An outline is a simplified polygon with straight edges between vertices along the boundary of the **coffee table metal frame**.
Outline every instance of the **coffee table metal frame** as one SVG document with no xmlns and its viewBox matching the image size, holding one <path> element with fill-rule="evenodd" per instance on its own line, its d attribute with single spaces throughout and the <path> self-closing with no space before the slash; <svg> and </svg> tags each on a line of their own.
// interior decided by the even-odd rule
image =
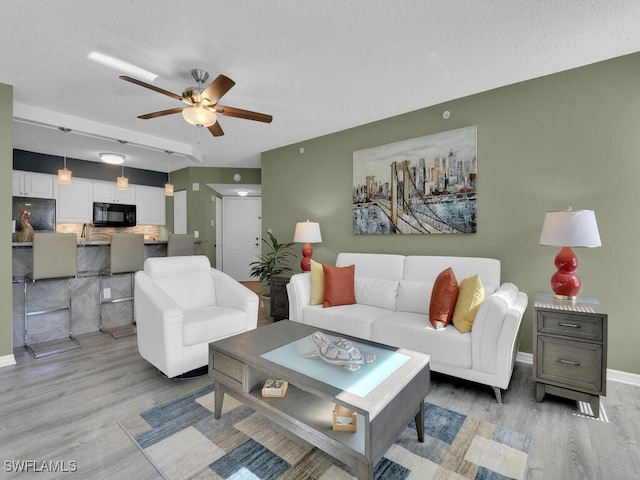
<svg viewBox="0 0 640 480">
<path fill-rule="evenodd" d="M 379 347 L 391 349 L 408 356 L 409 359 L 363 397 L 356 395 L 264 359 L 261 355 L 305 337 L 321 329 L 285 320 L 230 337 L 209 344 L 209 374 L 215 382 L 215 418 L 221 417 L 224 394 L 229 394 L 285 430 L 303 439 L 346 464 L 357 468 L 358 479 L 372 479 L 374 466 L 396 440 L 404 428 L 415 417 L 418 441 L 424 442 L 424 399 L 430 388 L 429 356 L 421 353 L 374 344 Z M 357 432 L 332 431 L 332 411 L 337 403 L 357 412 Z M 265 398 L 261 396 L 262 385 L 267 378 L 281 378 L 290 382 L 285 398 Z M 334 332 L 323 330 L 330 335 L 352 338 Z M 374 343 L 353 338 L 360 343 Z"/>
</svg>

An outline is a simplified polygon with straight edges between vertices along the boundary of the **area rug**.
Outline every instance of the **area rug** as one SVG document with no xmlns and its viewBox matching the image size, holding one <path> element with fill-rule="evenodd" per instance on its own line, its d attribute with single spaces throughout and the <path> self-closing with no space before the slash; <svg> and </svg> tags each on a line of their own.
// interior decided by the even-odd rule
<svg viewBox="0 0 640 480">
<path fill-rule="evenodd" d="M 184 479 L 296 479 L 350 479 L 357 476 L 356 470 L 338 461 L 303 440 L 294 440 L 277 429 L 268 420 L 229 396 L 225 396 L 222 416 L 217 421 L 213 416 L 214 394 L 213 386 L 209 386 L 119 422 L 122 428 L 164 478 L 171 480 Z M 425 443 L 418 443 L 413 421 L 408 425 L 395 443 L 375 467 L 375 479 L 407 479 L 526 479 L 527 465 L 533 439 L 525 435 L 425 402 Z"/>
</svg>

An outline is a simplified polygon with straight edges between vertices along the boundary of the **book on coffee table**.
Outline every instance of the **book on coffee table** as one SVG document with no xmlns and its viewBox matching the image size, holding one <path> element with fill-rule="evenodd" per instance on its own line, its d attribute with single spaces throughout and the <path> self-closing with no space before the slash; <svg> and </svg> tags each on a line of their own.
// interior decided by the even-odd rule
<svg viewBox="0 0 640 480">
<path fill-rule="evenodd" d="M 262 389 L 262 397 L 273 397 L 280 398 L 285 396 L 287 391 L 288 386 L 288 382 L 284 380 L 278 379 L 267 379 Z"/>
</svg>

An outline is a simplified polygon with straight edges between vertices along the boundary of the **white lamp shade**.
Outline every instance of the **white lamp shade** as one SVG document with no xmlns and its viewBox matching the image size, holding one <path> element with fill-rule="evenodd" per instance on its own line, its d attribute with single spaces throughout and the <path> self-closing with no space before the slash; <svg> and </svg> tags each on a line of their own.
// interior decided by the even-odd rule
<svg viewBox="0 0 640 480">
<path fill-rule="evenodd" d="M 124 176 L 118 176 L 116 186 L 118 190 L 128 190 L 128 178 Z"/>
<path fill-rule="evenodd" d="M 207 127 L 212 125 L 216 123 L 217 117 L 215 113 L 203 107 L 199 106 L 193 106 L 189 108 L 184 108 L 182 111 L 183 118 L 188 122 L 194 125 L 199 126 L 203 126 Z"/>
<path fill-rule="evenodd" d="M 61 184 L 71 184 L 72 182 L 72 171 L 67 169 L 66 167 L 58 170 L 58 183 Z"/>
<path fill-rule="evenodd" d="M 601 241 L 594 212 L 590 210 L 547 212 L 545 216 L 539 242 L 540 245 L 546 245 L 564 247 L 601 247 Z"/>
<path fill-rule="evenodd" d="M 299 243 L 321 243 L 322 239 L 319 224 L 316 222 L 311 222 L 308 221 L 304 222 L 297 222 L 294 235 L 294 242 Z"/>
</svg>

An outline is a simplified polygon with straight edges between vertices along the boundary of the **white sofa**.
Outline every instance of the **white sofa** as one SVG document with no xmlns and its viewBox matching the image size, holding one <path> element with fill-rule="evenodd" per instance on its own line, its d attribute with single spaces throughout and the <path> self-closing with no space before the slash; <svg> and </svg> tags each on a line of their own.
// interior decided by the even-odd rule
<svg viewBox="0 0 640 480">
<path fill-rule="evenodd" d="M 138 353 L 168 377 L 175 377 L 208 364 L 208 342 L 220 339 L 255 328 L 257 324 L 259 299 L 256 294 L 226 274 L 211 267 L 207 256 L 156 257 L 145 259 L 144 270 L 136 273 L 134 302 L 137 328 Z"/>
<path fill-rule="evenodd" d="M 502 403 L 501 389 L 506 389 L 509 384 L 519 343 L 519 329 L 528 301 L 527 295 L 510 283 L 500 284 L 500 260 L 485 258 L 432 256 L 409 256 L 385 254 L 339 253 L 336 266 L 355 265 L 355 292 L 356 304 L 331 307 L 310 304 L 311 273 L 293 274 L 287 288 L 289 303 L 289 319 L 298 322 L 356 337 L 429 354 L 431 370 L 493 387 L 498 402 Z M 464 279 L 478 274 L 484 286 L 485 298 L 477 313 L 471 333 L 460 333 L 451 322 L 445 329 L 434 329 L 428 318 L 431 293 L 436 277 L 448 267 L 452 268 L 459 283 Z"/>
</svg>

